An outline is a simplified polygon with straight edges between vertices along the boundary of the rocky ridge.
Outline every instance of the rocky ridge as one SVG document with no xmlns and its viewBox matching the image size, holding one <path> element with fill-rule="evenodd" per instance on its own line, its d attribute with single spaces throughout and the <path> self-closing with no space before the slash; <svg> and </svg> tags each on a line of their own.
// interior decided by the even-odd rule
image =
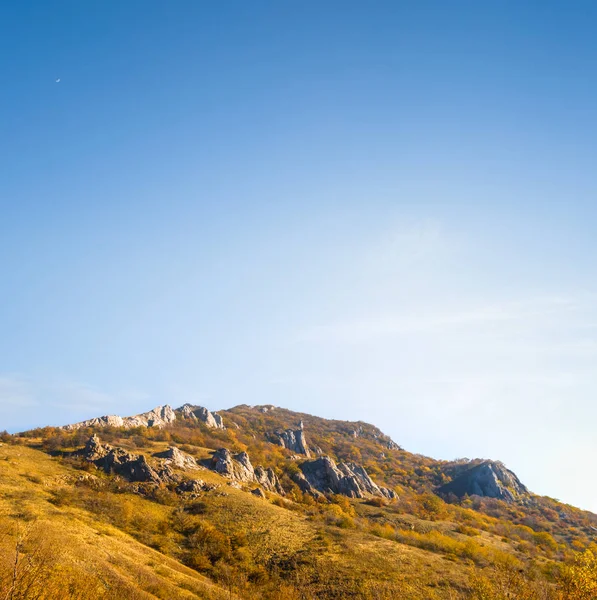
<svg viewBox="0 0 597 600">
<path fill-rule="evenodd" d="M 260 427 L 251 436 L 274 443 L 292 452 L 292 456 L 284 454 L 287 460 L 296 461 L 300 470 L 291 475 L 302 490 L 313 495 L 335 493 L 357 498 L 372 496 L 394 498 L 394 492 L 373 482 L 364 467 L 354 462 L 341 461 L 336 464 L 331 457 L 340 458 L 334 449 L 326 448 L 325 452 L 315 444 L 311 446 L 307 443 L 303 421 L 314 428 L 315 443 L 322 443 L 322 426 L 316 417 L 295 413 L 269 405 L 253 407 L 242 405 L 224 413 L 228 424 L 242 430 L 246 427 Z M 450 480 L 445 485 L 431 488 L 439 495 L 445 497 L 479 496 L 500 499 L 508 502 L 528 500 L 530 494 L 514 473 L 496 461 L 468 461 L 464 462 L 446 463 L 441 472 Z M 129 453 L 122 449 L 101 445 L 98 440 L 94 449 L 88 452 L 97 466 L 109 472 L 114 472 L 132 481 L 171 482 L 172 469 L 196 469 L 200 467 L 194 458 L 173 447 L 153 457 L 161 461 L 159 467 L 152 467 L 143 456 Z M 132 417 L 104 416 L 65 426 L 65 430 L 75 430 L 83 427 L 98 428 L 111 426 L 129 428 L 142 426 L 161 428 L 181 420 L 197 421 L 212 429 L 226 430 L 222 416 L 203 407 L 186 404 L 175 410 L 166 405 Z M 207 466 L 229 479 L 231 484 L 257 484 L 264 490 L 280 494 L 284 491 L 273 468 L 253 467 L 247 453 L 233 454 L 224 447 L 214 453 Z M 397 444 L 375 427 L 363 422 L 355 423 L 323 420 L 333 435 L 379 444 L 390 450 L 401 449 Z M 286 427 L 294 418 L 300 421 L 293 427 Z M 251 413 L 263 415 L 252 421 Z M 376 456 L 385 460 L 385 452 L 380 452 Z"/>
<path fill-rule="evenodd" d="M 63 429 L 68 430 L 72 430 L 89 427 L 122 427 L 128 429 L 141 426 L 148 427 L 157 427 L 159 428 L 174 422 L 176 419 L 176 412 L 168 405 L 156 407 L 152 410 L 145 413 L 127 417 L 122 417 L 115 415 L 108 415 L 94 418 L 77 423 L 64 426 Z"/>
<path fill-rule="evenodd" d="M 116 415 L 106 415 L 61 427 L 66 430 L 74 430 L 82 428 L 105 427 L 113 427 L 129 429 L 140 426 L 161 428 L 175 422 L 178 416 L 183 419 L 194 420 L 204 423 L 207 427 L 217 429 L 225 429 L 222 417 L 218 414 L 200 406 L 186 404 L 175 410 L 168 405 L 159 406 L 148 412 L 127 417 L 123 417 Z"/>
</svg>

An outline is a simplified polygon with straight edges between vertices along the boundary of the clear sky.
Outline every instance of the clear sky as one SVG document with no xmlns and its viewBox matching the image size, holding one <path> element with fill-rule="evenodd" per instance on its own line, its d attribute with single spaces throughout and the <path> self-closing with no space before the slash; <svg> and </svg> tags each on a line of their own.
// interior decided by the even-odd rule
<svg viewBox="0 0 597 600">
<path fill-rule="evenodd" d="M 309 1 L 31 1 L 0 4 L 0 428 L 14 431 L 46 424 L 61 424 L 108 413 L 131 414 L 162 404 L 198 403 L 212 409 L 269 403 L 332 418 L 365 420 L 379 426 L 407 449 L 439 458 L 481 457 L 502 459 L 533 491 L 597 511 L 597 480 L 592 475 L 597 454 L 597 199 L 597 3 L 590 1 Z"/>
</svg>

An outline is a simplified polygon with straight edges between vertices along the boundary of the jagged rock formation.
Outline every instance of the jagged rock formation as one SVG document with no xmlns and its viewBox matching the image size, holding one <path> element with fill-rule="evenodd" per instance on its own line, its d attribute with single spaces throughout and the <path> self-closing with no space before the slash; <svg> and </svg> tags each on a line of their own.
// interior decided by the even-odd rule
<svg viewBox="0 0 597 600">
<path fill-rule="evenodd" d="M 84 449 L 76 453 L 106 472 L 117 474 L 132 482 L 150 482 L 158 484 L 167 481 L 174 481 L 174 475 L 168 466 L 158 472 L 149 465 L 144 455 L 132 454 L 121 448 L 113 447 L 107 444 L 102 444 L 95 433 L 88 441 Z"/>
<path fill-rule="evenodd" d="M 273 492 L 282 495 L 286 495 L 275 473 L 272 468 L 265 469 L 261 466 L 255 467 L 254 474 L 255 480 L 267 491 Z"/>
<path fill-rule="evenodd" d="M 169 405 L 160 406 L 148 412 L 128 417 L 122 417 L 115 415 L 109 415 L 95 418 L 69 425 L 64 426 L 64 429 L 71 430 L 87 427 L 105 427 L 109 426 L 116 427 L 130 428 L 142 426 L 149 427 L 163 427 L 176 421 L 177 413 L 184 419 L 189 419 L 201 421 L 208 427 L 216 429 L 225 429 L 222 418 L 219 414 L 211 412 L 203 407 L 186 404 L 174 411 Z"/>
<path fill-rule="evenodd" d="M 337 465 L 330 457 L 325 456 L 315 460 L 306 462 L 300 465 L 301 473 L 294 475 L 294 480 L 304 492 L 317 496 L 321 493 L 331 493 L 340 494 L 354 498 L 362 498 L 368 496 L 378 496 L 392 499 L 397 496 L 392 490 L 379 486 L 373 482 L 363 466 L 353 463 L 341 463 Z"/>
<path fill-rule="evenodd" d="M 173 409 L 168 405 L 156 407 L 156 408 L 148 412 L 128 417 L 122 417 L 115 415 L 110 415 L 98 417 L 77 423 L 64 426 L 63 428 L 67 430 L 73 430 L 88 427 L 107 427 L 107 426 L 128 428 L 128 429 L 140 426 L 160 428 L 172 423 L 176 420 L 176 415 Z"/>
<path fill-rule="evenodd" d="M 251 493 L 252 494 L 260 498 L 264 499 L 266 498 L 265 494 L 261 488 L 256 488 L 252 490 Z"/>
<path fill-rule="evenodd" d="M 438 491 L 441 495 L 453 494 L 459 497 L 475 495 L 500 499 L 510 502 L 528 494 L 528 490 L 513 472 L 509 470 L 500 462 L 487 460 L 479 463 L 470 463 L 457 466 L 454 479 L 450 482 L 440 487 Z"/>
<path fill-rule="evenodd" d="M 203 407 L 186 404 L 176 410 L 176 413 L 180 414 L 183 419 L 199 420 L 204 423 L 207 427 L 217 429 L 225 429 L 225 427 L 221 416 L 213 411 L 213 413 Z"/>
<path fill-rule="evenodd" d="M 181 469 L 196 469 L 200 468 L 195 458 L 183 452 L 174 446 L 173 446 L 164 451 L 153 455 L 156 457 L 164 460 L 165 464 Z"/>
<path fill-rule="evenodd" d="M 233 456 L 227 448 L 222 448 L 213 453 L 211 464 L 212 469 L 218 473 L 235 481 L 248 482 L 254 481 L 254 469 L 246 452 L 241 452 Z"/>
<path fill-rule="evenodd" d="M 290 450 L 295 453 L 304 455 L 309 458 L 311 455 L 305 437 L 302 420 L 297 429 L 287 429 L 284 431 L 276 431 L 269 436 L 270 441 Z"/>
<path fill-rule="evenodd" d="M 258 483 L 267 491 L 274 492 L 284 496 L 285 493 L 275 473 L 272 468 L 264 469 L 261 465 L 254 468 L 247 453 L 243 452 L 233 455 L 227 448 L 222 448 L 213 453 L 211 464 L 212 469 L 235 482 L 249 483 L 253 482 Z"/>
</svg>

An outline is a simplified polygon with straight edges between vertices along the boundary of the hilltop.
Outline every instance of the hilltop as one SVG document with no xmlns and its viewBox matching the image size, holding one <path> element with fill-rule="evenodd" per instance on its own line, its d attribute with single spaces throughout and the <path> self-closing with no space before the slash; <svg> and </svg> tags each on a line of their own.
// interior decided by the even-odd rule
<svg viewBox="0 0 597 600">
<path fill-rule="evenodd" d="M 3 436 L 0 455 L 0 519 L 7 535 L 0 550 L 0 592 L 27 599 L 27 589 L 40 588 L 39 598 L 75 598 L 364 598 L 576 598 L 573 562 L 588 559 L 597 527 L 597 515 L 533 494 L 503 463 L 486 459 L 442 461 L 410 453 L 372 424 L 318 418 L 273 406 L 240 406 L 216 412 L 188 404 L 175 409 L 167 405 L 133 416 L 108 415 L 73 424 Z M 53 559 L 40 536 L 42 530 L 73 550 Z M 95 548 L 89 555 L 86 542 Z M 56 564 L 64 573 L 57 577 Z"/>
</svg>

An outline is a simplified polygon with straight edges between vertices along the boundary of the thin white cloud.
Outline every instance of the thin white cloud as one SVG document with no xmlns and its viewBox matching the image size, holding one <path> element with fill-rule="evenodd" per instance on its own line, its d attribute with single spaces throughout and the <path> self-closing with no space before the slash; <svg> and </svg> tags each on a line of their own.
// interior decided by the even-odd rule
<svg viewBox="0 0 597 600">
<path fill-rule="evenodd" d="M 121 414 L 123 406 L 131 407 L 135 406 L 142 410 L 146 410 L 150 403 L 149 396 L 134 390 L 120 390 L 114 393 L 106 393 L 83 383 L 65 380 L 57 381 L 41 381 L 10 374 L 0 375 L 0 429 L 19 430 L 36 426 L 53 425 L 60 425 L 105 414 Z"/>
<path fill-rule="evenodd" d="M 0 377 L 0 407 L 6 410 L 10 408 L 21 408 L 37 406 L 41 403 L 35 396 L 35 392 L 32 385 L 25 379 L 17 375 L 5 375 Z"/>
<path fill-rule="evenodd" d="M 297 335 L 297 342 L 363 342 L 382 337 L 416 333 L 437 333 L 469 326 L 491 325 L 511 321 L 526 321 L 538 317 L 573 311 L 577 308 L 576 300 L 557 297 L 542 297 L 527 301 L 491 305 L 460 312 L 454 312 L 423 314 L 406 314 L 386 315 L 311 327 L 304 330 Z"/>
</svg>

